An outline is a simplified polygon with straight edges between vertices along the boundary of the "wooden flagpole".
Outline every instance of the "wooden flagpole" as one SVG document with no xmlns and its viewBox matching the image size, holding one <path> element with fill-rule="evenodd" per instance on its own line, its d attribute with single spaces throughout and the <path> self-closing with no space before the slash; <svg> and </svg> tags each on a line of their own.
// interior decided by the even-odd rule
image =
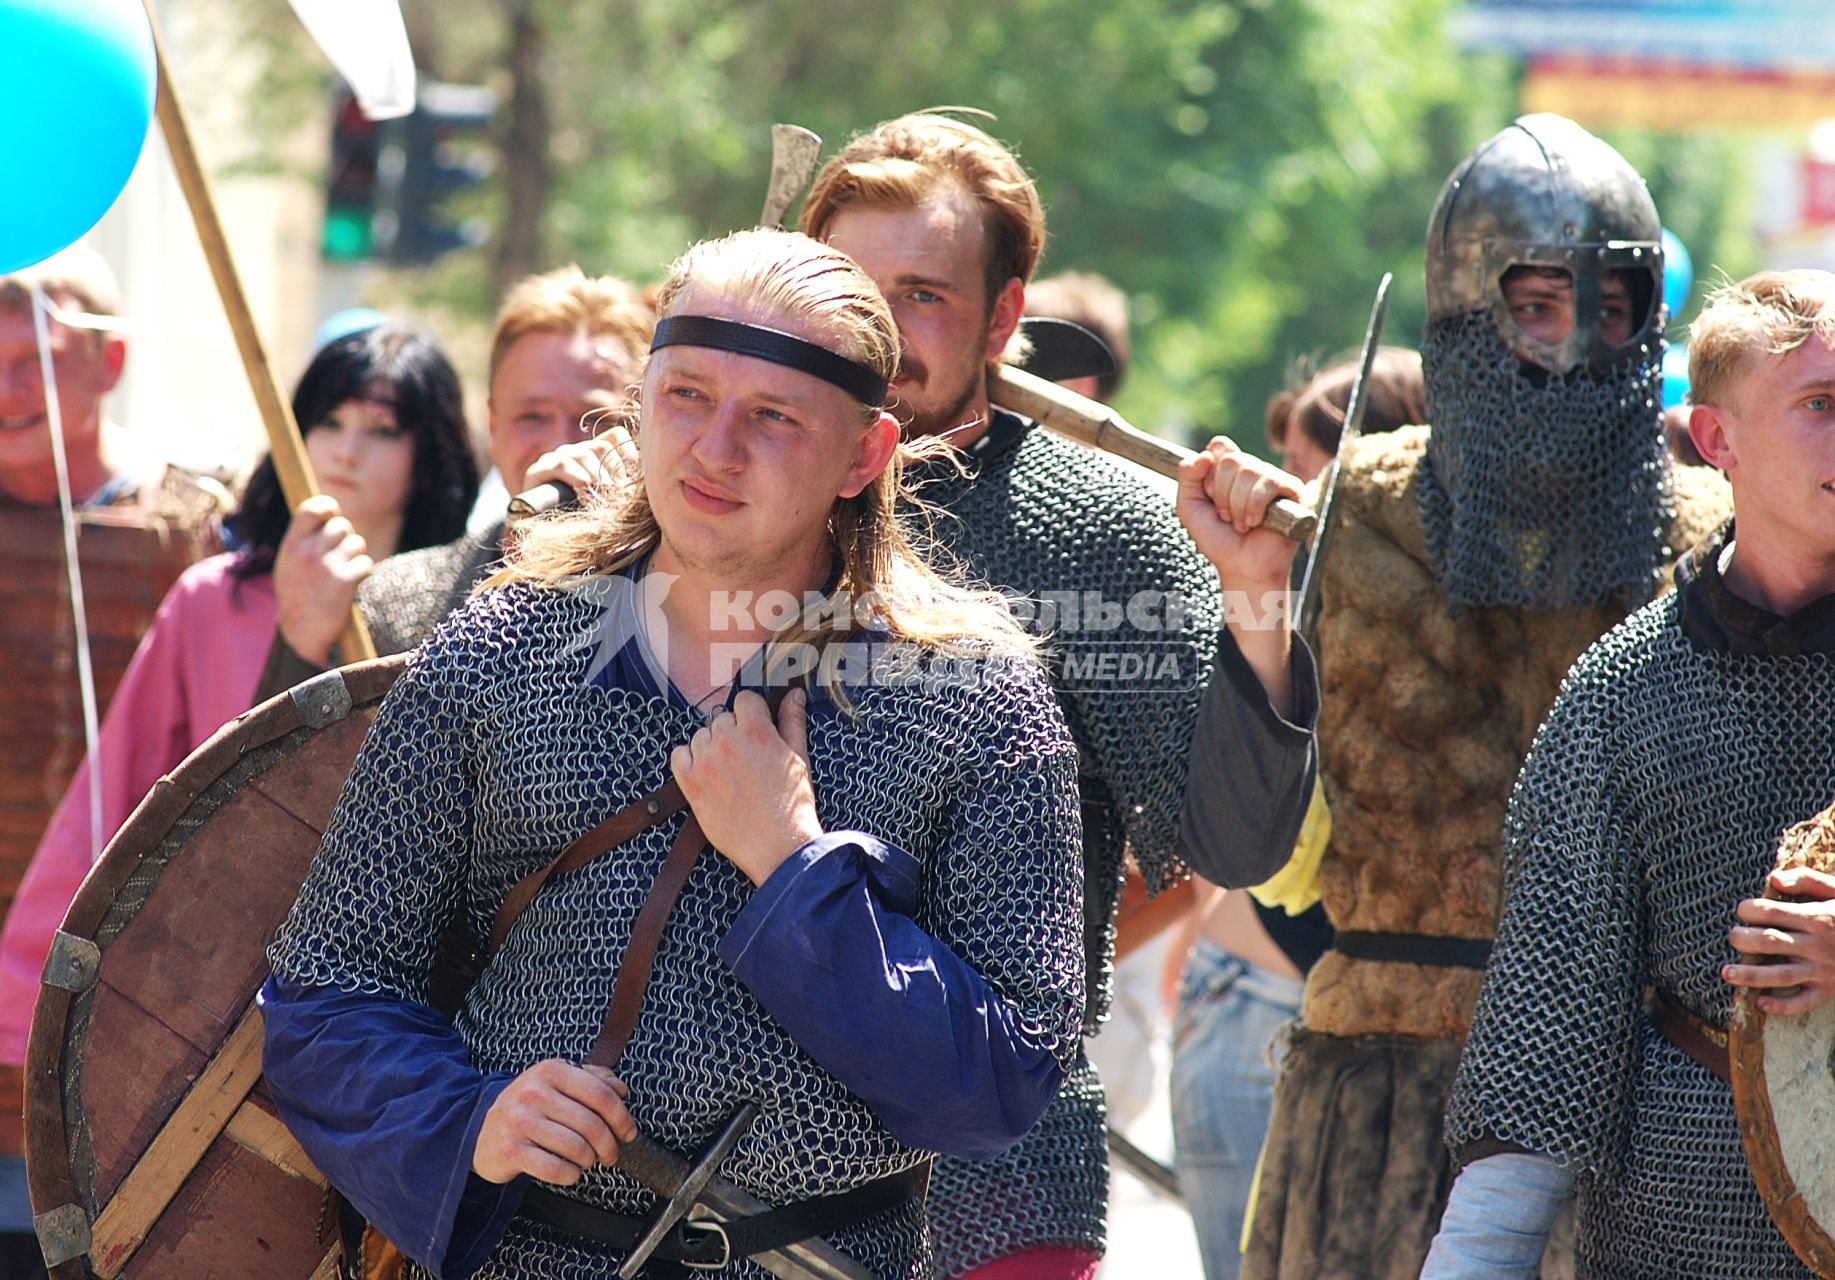
<svg viewBox="0 0 1835 1280">
<path fill-rule="evenodd" d="M 291 509 L 320 491 L 289 403 L 281 393 L 256 327 L 205 173 L 198 159 L 184 111 L 171 76 L 151 0 L 143 0 L 153 36 L 157 62 L 157 91 L 155 112 L 240 355 L 268 437 L 270 453 L 284 495 Z M 376 657 L 376 649 L 360 612 L 353 606 L 338 644 L 340 658 L 347 663 Z"/>
</svg>

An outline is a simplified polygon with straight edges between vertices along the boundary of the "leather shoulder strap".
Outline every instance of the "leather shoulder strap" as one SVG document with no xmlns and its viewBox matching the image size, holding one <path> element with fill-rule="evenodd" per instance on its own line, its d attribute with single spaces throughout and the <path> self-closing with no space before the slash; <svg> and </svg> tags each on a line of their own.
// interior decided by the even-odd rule
<svg viewBox="0 0 1835 1280">
<path fill-rule="evenodd" d="M 575 869 L 620 846 L 650 827 L 675 815 L 686 807 L 686 801 L 678 784 L 671 778 L 663 786 L 626 806 L 574 840 L 553 860 L 522 878 L 504 898 L 493 921 L 488 950 L 495 951 L 509 930 L 551 876 Z"/>
<path fill-rule="evenodd" d="M 696 816 L 690 811 L 640 910 L 615 977 L 612 997 L 603 1026 L 586 1061 L 610 1068 L 619 1060 L 633 1030 L 661 935 L 693 867 L 707 841 Z M 519 881 L 506 896 L 493 922 L 490 950 L 494 950 L 550 877 L 586 864 L 688 807 L 678 784 L 672 779 L 655 791 L 625 807 L 572 842 L 557 858 Z M 767 695 L 768 710 L 774 721 L 790 686 L 776 686 Z"/>
<path fill-rule="evenodd" d="M 652 964 L 668 919 L 707 840 L 692 810 L 672 845 L 669 854 L 641 907 L 614 979 L 612 996 L 602 1028 L 585 1061 L 609 1068 L 615 1067 L 634 1029 Z"/>
</svg>

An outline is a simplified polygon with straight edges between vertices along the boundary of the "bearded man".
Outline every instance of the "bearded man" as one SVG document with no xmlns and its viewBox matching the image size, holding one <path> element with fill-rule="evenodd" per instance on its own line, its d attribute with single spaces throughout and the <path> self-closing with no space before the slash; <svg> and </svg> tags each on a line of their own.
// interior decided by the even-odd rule
<svg viewBox="0 0 1835 1280">
<path fill-rule="evenodd" d="M 1085 867 L 1086 1034 L 1095 1034 L 1109 1006 L 1115 912 L 1128 856 L 1157 893 L 1196 867 L 1216 882 L 1238 886 L 1264 879 L 1293 847 L 1311 786 L 1315 689 L 1310 657 L 1291 640 L 1282 601 L 1294 546 L 1272 532 L 1220 514 L 1232 493 L 1233 451 L 1222 442 L 1183 468 L 1175 507 L 1136 471 L 989 406 L 989 374 L 1008 353 L 1045 239 L 1044 214 L 1032 181 L 1011 153 L 983 130 L 955 118 L 921 113 L 888 121 L 852 140 L 819 174 L 801 212 L 804 230 L 846 252 L 876 280 L 898 319 L 902 363 L 892 391 L 907 439 L 941 439 L 952 453 L 929 467 L 922 496 L 942 511 L 931 527 L 945 554 L 1003 592 L 1056 650 L 1051 679 L 1078 745 Z M 1058 1097 L 1032 1132 L 994 1161 L 939 1160 L 926 1204 L 942 1277 L 1088 1277 L 1103 1251 L 1108 1175 L 1101 1084 L 1081 1054 Z M 1240 603 L 1225 616 L 1220 582 Z"/>
</svg>

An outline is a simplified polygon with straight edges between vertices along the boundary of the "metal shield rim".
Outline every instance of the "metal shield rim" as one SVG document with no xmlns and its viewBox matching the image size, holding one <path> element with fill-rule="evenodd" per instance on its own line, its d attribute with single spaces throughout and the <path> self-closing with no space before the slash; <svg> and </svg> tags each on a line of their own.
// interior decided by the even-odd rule
<svg viewBox="0 0 1835 1280">
<path fill-rule="evenodd" d="M 277 695 L 227 724 L 194 750 L 178 768 L 158 781 L 113 838 L 80 887 L 61 925 L 62 931 L 91 939 L 123 888 L 149 854 L 158 849 L 173 826 L 226 772 L 248 754 L 312 724 L 291 691 Z M 72 1170 L 65 1114 L 65 1045 L 72 1006 L 80 993 L 41 984 L 28 1040 L 25 1068 L 25 1143 L 28 1186 L 35 1216 L 75 1205 L 90 1219 L 100 1208 L 84 1205 Z M 395 682 L 408 655 L 392 655 L 347 666 L 337 672 L 350 700 L 340 719 L 379 700 Z M 73 1280 L 91 1274 L 84 1255 L 52 1267 L 52 1275 Z"/>
</svg>

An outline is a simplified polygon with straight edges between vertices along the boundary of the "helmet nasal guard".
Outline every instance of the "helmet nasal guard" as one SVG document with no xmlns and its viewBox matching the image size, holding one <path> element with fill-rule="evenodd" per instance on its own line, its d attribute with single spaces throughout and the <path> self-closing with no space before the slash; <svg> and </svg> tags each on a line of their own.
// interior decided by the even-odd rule
<svg viewBox="0 0 1835 1280">
<path fill-rule="evenodd" d="M 1560 376 L 1583 364 L 1602 372 L 1629 361 L 1646 359 L 1663 330 L 1661 225 L 1645 182 L 1613 148 L 1563 116 L 1527 114 L 1474 150 L 1444 184 L 1429 220 L 1426 253 L 1426 287 L 1429 322 L 1476 311 L 1489 311 L 1499 332 L 1520 358 Z M 1565 271 L 1573 287 L 1573 330 L 1557 343 L 1536 339 L 1517 325 L 1503 296 L 1503 275 L 1515 266 Z M 1615 347 L 1600 335 L 1602 285 L 1615 276 L 1626 283 L 1631 309 L 1631 339 Z"/>
</svg>

